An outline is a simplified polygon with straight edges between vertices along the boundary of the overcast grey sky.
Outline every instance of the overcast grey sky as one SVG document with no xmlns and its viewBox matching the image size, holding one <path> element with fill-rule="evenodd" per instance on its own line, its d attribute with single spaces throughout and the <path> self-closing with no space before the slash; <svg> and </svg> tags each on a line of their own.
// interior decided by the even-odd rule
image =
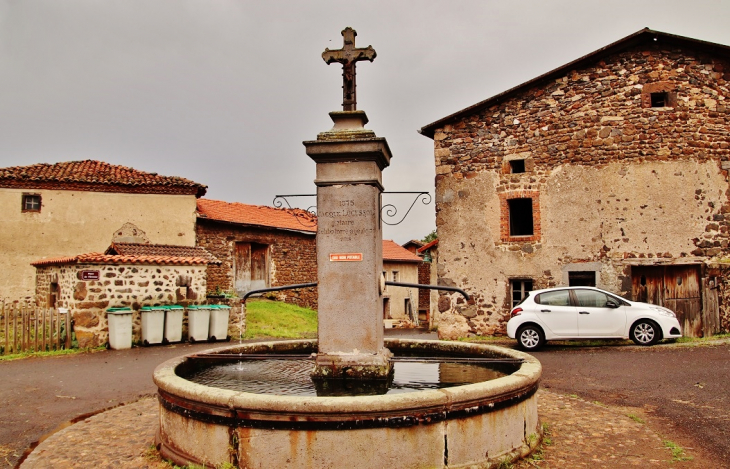
<svg viewBox="0 0 730 469">
<path fill-rule="evenodd" d="M 0 0 L 0 166 L 93 159 L 166 175 L 184 177 L 208 185 L 207 198 L 270 205 L 275 194 L 314 193 L 314 162 L 306 156 L 302 142 L 331 127 L 328 112 L 341 109 L 341 66 L 325 64 L 321 57 L 324 48 L 336 49 L 342 46 L 341 30 L 350 25 L 357 31 L 357 46 L 376 48 L 376 60 L 357 64 L 358 109 L 365 110 L 371 122 L 366 126 L 388 140 L 394 158 L 383 174 L 386 191 L 434 191 L 433 141 L 416 133 L 420 127 L 526 81 L 646 27 L 730 46 L 730 0 L 597 1 L 587 0 L 316 1 L 165 0 Z M 416 206 L 403 225 L 385 228 L 384 236 L 400 243 L 424 236 L 434 228 L 434 203 Z M 400 200 L 398 206 L 405 210 L 410 201 Z"/>
</svg>

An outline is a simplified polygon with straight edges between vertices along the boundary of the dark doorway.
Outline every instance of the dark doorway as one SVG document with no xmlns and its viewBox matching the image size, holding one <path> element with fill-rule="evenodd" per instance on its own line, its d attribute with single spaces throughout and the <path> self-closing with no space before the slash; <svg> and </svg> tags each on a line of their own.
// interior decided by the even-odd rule
<svg viewBox="0 0 730 469">
<path fill-rule="evenodd" d="M 575 272 L 568 272 L 569 282 L 569 286 L 581 286 L 596 287 L 596 271 L 577 271 Z"/>
</svg>

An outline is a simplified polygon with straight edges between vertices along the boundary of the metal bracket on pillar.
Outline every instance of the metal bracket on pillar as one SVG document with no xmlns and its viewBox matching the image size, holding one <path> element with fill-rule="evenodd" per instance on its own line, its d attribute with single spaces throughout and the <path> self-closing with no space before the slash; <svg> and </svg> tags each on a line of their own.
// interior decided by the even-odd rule
<svg viewBox="0 0 730 469">
<path fill-rule="evenodd" d="M 391 223 L 386 219 L 395 219 L 397 215 L 398 211 L 395 205 L 391 204 L 381 205 L 381 218 L 382 222 L 390 226 L 394 226 L 403 222 L 408 215 L 415 204 L 420 199 L 423 204 L 427 205 L 431 203 L 431 196 L 429 192 L 386 192 L 381 193 L 384 194 L 415 194 L 416 196 L 405 214 L 396 222 Z"/>
<path fill-rule="evenodd" d="M 304 216 L 304 214 L 299 215 L 297 214 L 292 214 L 303 227 L 311 228 L 317 225 L 317 218 L 316 204 L 304 209 L 298 209 L 312 216 Z M 284 208 L 284 204 L 289 210 L 295 210 L 288 201 L 288 198 L 301 197 L 316 197 L 316 194 L 294 194 L 290 195 L 275 195 L 273 202 L 273 206 L 276 208 Z"/>
<path fill-rule="evenodd" d="M 380 194 L 408 194 L 416 196 L 404 215 L 397 222 L 391 222 L 387 221 L 397 218 L 398 208 L 393 204 L 387 204 L 383 205 L 381 200 L 380 218 L 382 222 L 390 226 L 394 226 L 403 222 L 419 199 L 425 206 L 431 203 L 432 198 L 429 192 L 385 191 Z M 289 202 L 287 198 L 304 197 L 316 197 L 316 194 L 293 194 L 289 195 L 276 195 L 273 201 L 274 208 L 283 208 L 294 209 Z M 298 221 L 301 225 L 309 228 L 316 226 L 317 206 L 313 204 L 304 210 L 316 218 L 307 218 L 295 215 Z"/>
</svg>

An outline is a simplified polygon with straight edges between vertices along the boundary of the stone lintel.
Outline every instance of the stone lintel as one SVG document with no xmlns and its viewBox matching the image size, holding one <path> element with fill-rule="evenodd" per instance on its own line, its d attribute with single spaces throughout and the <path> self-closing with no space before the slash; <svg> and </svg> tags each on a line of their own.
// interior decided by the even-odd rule
<svg viewBox="0 0 730 469">
<path fill-rule="evenodd" d="M 328 140 L 306 141 L 302 143 L 305 145 L 307 155 L 314 160 L 317 164 L 324 163 L 335 163 L 359 161 L 374 161 L 380 170 L 389 166 L 391 157 L 391 153 L 389 147 L 385 138 L 378 138 L 374 138 L 347 140 Z"/>
</svg>

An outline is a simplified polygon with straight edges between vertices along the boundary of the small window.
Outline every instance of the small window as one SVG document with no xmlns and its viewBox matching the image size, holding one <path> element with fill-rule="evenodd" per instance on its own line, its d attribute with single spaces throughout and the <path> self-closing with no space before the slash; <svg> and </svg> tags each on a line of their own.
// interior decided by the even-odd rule
<svg viewBox="0 0 730 469">
<path fill-rule="evenodd" d="M 514 174 L 517 173 L 524 173 L 525 171 L 525 160 L 521 159 L 516 159 L 518 160 L 513 160 L 509 161 L 510 168 L 510 172 Z"/>
<path fill-rule="evenodd" d="M 508 200 L 509 214 L 509 222 L 510 236 L 532 236 L 534 233 L 533 218 L 533 207 L 531 198 L 516 198 Z"/>
<path fill-rule="evenodd" d="M 668 107 L 668 92 L 657 92 L 655 93 L 651 93 L 650 98 L 651 96 L 651 107 Z"/>
<path fill-rule="evenodd" d="M 519 304 L 528 296 L 529 292 L 533 290 L 533 284 L 532 280 L 518 279 L 510 280 L 510 284 L 512 304 L 513 308 Z"/>
<path fill-rule="evenodd" d="M 399 282 L 400 280 L 399 271 L 393 271 L 392 274 L 393 278 L 393 282 Z"/>
<path fill-rule="evenodd" d="M 546 292 L 537 296 L 535 301 L 537 304 L 555 306 L 571 306 L 570 301 L 570 295 L 569 290 L 560 290 L 556 291 Z"/>
<path fill-rule="evenodd" d="M 41 196 L 37 194 L 23 194 L 22 199 L 22 205 L 21 212 L 40 212 L 41 208 Z"/>
<path fill-rule="evenodd" d="M 569 280 L 569 286 L 585 286 L 596 287 L 596 271 L 580 271 L 578 272 L 568 272 Z"/>
</svg>

